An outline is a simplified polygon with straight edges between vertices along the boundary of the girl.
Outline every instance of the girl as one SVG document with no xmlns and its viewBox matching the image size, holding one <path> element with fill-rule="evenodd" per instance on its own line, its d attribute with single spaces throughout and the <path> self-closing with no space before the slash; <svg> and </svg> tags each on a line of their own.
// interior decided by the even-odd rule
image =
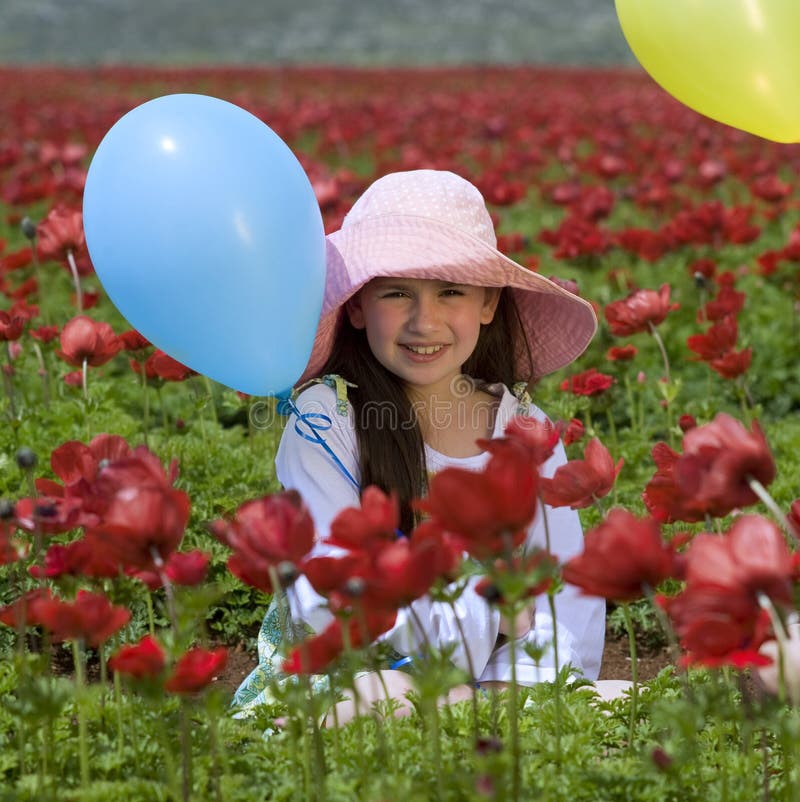
<svg viewBox="0 0 800 802">
<path fill-rule="evenodd" d="M 360 490 L 372 484 L 399 493 L 402 531 L 409 534 L 416 522 L 410 500 L 424 495 L 429 475 L 450 466 L 479 470 L 488 459 L 475 440 L 501 436 L 509 420 L 518 413 L 545 420 L 544 413 L 532 403 L 526 389 L 532 381 L 573 361 L 585 350 L 598 325 L 591 305 L 555 283 L 518 265 L 497 250 L 494 228 L 481 194 L 472 184 L 448 171 L 418 170 L 387 175 L 371 185 L 348 213 L 340 230 L 328 236 L 327 283 L 322 314 L 309 364 L 298 384 L 312 382 L 296 399 L 296 409 L 310 420 L 325 421 L 324 437 L 331 452 L 320 447 L 295 417 L 286 427 L 276 458 L 277 476 L 284 487 L 299 490 L 319 530 L 314 554 L 336 554 L 336 548 L 325 543 L 330 523 L 343 508 L 359 506 Z M 393 629 L 381 637 L 401 655 L 414 656 L 426 641 L 438 647 L 455 646 L 452 661 L 467 671 L 469 649 L 476 682 L 505 684 L 511 677 L 509 637 L 516 638 L 516 678 L 523 685 L 554 679 L 556 668 L 551 648 L 537 664 L 525 653 L 524 643 L 549 644 L 555 635 L 547 601 L 540 600 L 509 629 L 496 610 L 475 592 L 472 580 L 454 608 L 424 597 L 400 613 Z M 604 641 L 604 600 L 581 595 L 568 585 L 556 597 L 559 660 L 594 680 L 598 676 Z M 235 702 L 245 707 L 259 703 L 278 663 L 279 624 L 274 608 L 267 617 L 260 638 L 260 665 L 239 689 Z M 582 532 L 576 511 L 546 508 L 552 551 L 562 562 L 582 550 Z M 322 600 L 302 576 L 290 592 L 293 618 L 320 632 L 332 619 Z M 540 510 L 529 530 L 526 547 L 545 547 L 544 519 Z M 398 698 L 411 686 L 406 675 L 391 669 L 383 677 Z M 560 443 L 542 471 L 549 476 L 567 459 Z M 377 683 L 366 677 L 359 695 L 368 702 Z"/>
</svg>

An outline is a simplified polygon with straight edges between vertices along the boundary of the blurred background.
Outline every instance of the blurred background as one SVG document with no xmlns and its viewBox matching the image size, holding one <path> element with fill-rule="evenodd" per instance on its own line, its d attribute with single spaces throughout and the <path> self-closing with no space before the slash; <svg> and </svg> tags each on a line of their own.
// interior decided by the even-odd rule
<svg viewBox="0 0 800 802">
<path fill-rule="evenodd" d="M 562 64 L 591 65 L 636 63 L 620 31 L 613 0 L 314 0 L 11 0 L 0 0 L 0 63 L 89 65 L 102 64 L 344 64 L 357 65 Z"/>
</svg>

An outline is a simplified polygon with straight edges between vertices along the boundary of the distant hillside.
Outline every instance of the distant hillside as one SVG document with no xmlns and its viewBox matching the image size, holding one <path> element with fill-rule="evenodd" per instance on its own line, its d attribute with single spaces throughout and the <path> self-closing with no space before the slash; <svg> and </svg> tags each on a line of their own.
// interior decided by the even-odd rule
<svg viewBox="0 0 800 802">
<path fill-rule="evenodd" d="M 364 65 L 496 63 L 625 64 L 635 63 L 620 31 L 612 0 L 25 0 L 0 0 L 0 63 L 53 63 L 76 64 L 121 63 L 189 64 L 200 63 L 320 63 Z"/>
</svg>

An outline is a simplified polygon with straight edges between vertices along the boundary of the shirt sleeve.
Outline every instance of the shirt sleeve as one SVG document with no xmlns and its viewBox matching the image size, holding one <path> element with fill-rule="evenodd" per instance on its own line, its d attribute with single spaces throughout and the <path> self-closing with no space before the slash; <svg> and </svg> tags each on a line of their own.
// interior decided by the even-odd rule
<svg viewBox="0 0 800 802">
<path fill-rule="evenodd" d="M 332 452 L 354 479 L 359 482 L 358 454 L 352 407 L 348 404 L 346 417 L 337 412 L 335 392 L 323 383 L 311 387 L 299 395 L 295 403 L 304 420 L 294 414 L 290 416 L 280 442 L 275 461 L 277 478 L 284 488 L 298 490 L 315 523 L 316 539 L 311 556 L 336 556 L 344 551 L 326 542 L 331 522 L 342 509 L 360 505 L 359 491 L 328 451 L 314 438 L 308 425 L 313 424 Z M 324 629 L 333 619 L 326 606 L 326 600 L 315 592 L 306 578 L 301 575 L 288 592 L 293 617 L 308 624 L 315 632 Z"/>
</svg>

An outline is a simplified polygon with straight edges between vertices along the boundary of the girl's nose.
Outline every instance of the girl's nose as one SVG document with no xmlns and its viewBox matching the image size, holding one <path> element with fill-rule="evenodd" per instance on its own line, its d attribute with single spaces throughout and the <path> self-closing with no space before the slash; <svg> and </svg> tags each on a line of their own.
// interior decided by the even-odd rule
<svg viewBox="0 0 800 802">
<path fill-rule="evenodd" d="M 409 330 L 420 333 L 426 333 L 437 330 L 439 323 L 439 313 L 437 304 L 435 298 L 429 298 L 421 295 L 415 300 L 408 323 Z"/>
</svg>

